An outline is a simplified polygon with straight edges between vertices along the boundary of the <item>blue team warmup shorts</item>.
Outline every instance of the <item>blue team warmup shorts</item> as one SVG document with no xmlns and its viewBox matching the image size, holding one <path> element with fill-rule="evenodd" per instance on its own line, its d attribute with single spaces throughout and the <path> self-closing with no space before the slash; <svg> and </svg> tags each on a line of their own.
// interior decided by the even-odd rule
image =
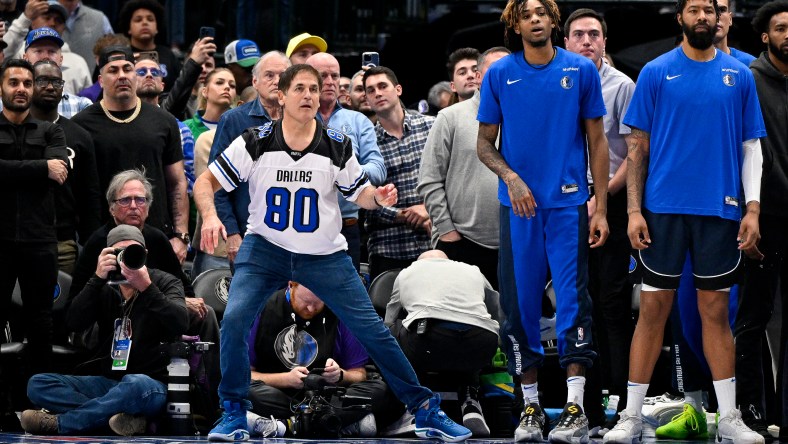
<svg viewBox="0 0 788 444">
<path fill-rule="evenodd" d="M 643 214 L 646 221 L 651 241 L 651 245 L 646 249 L 634 252 L 639 275 L 643 283 L 660 289 L 674 289 L 678 287 L 687 253 L 691 259 L 695 288 L 702 290 L 718 290 L 728 288 L 737 283 L 743 266 L 742 254 L 738 249 L 737 237 L 739 228 L 739 222 L 714 216 L 652 213 L 644 209 Z"/>
</svg>

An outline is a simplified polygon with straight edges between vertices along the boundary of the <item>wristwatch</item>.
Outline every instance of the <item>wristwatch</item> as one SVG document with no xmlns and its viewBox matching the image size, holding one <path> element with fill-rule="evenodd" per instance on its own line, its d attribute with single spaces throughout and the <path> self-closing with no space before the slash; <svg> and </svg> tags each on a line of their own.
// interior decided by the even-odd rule
<svg viewBox="0 0 788 444">
<path fill-rule="evenodd" d="M 173 233 L 173 237 L 178 239 L 182 241 L 186 244 L 189 244 L 191 239 L 188 233 L 179 233 L 175 232 L 177 233 Z"/>
</svg>

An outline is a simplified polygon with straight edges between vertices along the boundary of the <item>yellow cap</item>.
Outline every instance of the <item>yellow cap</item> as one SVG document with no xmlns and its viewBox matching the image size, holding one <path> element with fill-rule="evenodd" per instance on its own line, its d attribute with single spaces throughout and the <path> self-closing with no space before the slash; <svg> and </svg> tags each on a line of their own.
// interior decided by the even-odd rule
<svg viewBox="0 0 788 444">
<path fill-rule="evenodd" d="M 318 36 L 314 36 L 307 33 L 302 33 L 290 39 L 287 47 L 286 54 L 288 58 L 295 52 L 297 48 L 305 44 L 311 44 L 317 47 L 320 52 L 326 52 L 327 48 L 327 44 L 325 40 Z"/>
</svg>

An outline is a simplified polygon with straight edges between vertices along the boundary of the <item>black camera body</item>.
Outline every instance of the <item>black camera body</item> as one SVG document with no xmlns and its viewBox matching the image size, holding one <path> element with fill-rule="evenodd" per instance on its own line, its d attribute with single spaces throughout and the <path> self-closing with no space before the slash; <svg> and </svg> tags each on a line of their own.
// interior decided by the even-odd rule
<svg viewBox="0 0 788 444">
<path fill-rule="evenodd" d="M 338 437 L 343 425 L 338 413 L 339 408 L 331 404 L 332 395 L 336 395 L 340 398 L 344 397 L 347 389 L 330 384 L 319 374 L 323 372 L 310 372 L 304 380 L 305 396 L 303 401 L 297 407 L 292 427 L 294 436 L 301 438 L 317 438 Z"/>
</svg>

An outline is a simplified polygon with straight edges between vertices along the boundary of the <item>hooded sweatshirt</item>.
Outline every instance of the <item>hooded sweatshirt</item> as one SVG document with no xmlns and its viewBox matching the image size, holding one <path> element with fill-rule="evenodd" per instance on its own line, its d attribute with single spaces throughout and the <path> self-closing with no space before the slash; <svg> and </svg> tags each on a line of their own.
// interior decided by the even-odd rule
<svg viewBox="0 0 788 444">
<path fill-rule="evenodd" d="M 754 76 L 759 100 L 767 132 L 767 137 L 761 139 L 764 159 L 761 193 L 761 213 L 782 217 L 788 217 L 788 77 L 780 72 L 770 61 L 767 52 L 763 52 L 758 59 L 752 62 L 750 68 Z"/>
</svg>

